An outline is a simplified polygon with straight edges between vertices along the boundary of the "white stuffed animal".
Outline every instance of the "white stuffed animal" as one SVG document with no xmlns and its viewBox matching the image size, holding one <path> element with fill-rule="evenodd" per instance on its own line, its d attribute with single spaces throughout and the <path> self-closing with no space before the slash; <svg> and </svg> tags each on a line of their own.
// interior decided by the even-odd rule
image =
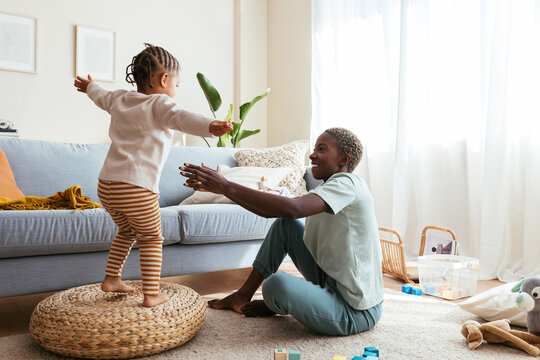
<svg viewBox="0 0 540 360">
<path fill-rule="evenodd" d="M 527 312 L 527 327 L 529 333 L 540 336 L 540 276 L 533 276 L 535 277 L 530 277 L 519 282 L 512 290 L 512 292 L 519 292 L 516 301 L 519 309 L 524 312 Z"/>
</svg>

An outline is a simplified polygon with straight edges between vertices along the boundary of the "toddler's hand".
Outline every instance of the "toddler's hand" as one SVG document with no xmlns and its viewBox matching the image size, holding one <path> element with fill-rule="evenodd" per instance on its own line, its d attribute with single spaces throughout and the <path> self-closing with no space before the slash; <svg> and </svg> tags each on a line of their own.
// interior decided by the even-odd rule
<svg viewBox="0 0 540 360">
<path fill-rule="evenodd" d="M 209 129 L 212 134 L 219 137 L 227 133 L 232 130 L 233 130 L 233 125 L 229 122 L 215 120 L 210 123 Z"/>
<path fill-rule="evenodd" d="M 87 87 L 93 80 L 90 75 L 88 75 L 88 79 L 85 79 L 79 76 L 77 76 L 74 82 L 74 86 L 76 87 L 77 91 L 85 93 L 87 92 Z"/>
</svg>

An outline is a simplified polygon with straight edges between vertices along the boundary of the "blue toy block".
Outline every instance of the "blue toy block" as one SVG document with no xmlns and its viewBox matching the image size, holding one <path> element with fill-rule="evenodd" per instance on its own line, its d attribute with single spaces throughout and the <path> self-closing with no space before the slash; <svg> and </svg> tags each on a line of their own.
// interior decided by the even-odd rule
<svg viewBox="0 0 540 360">
<path fill-rule="evenodd" d="M 407 294 L 411 294 L 412 286 L 407 284 L 403 285 L 402 286 L 402 292 Z"/>
<path fill-rule="evenodd" d="M 421 296 L 422 294 L 422 290 L 417 288 L 413 288 L 411 291 L 412 294 L 414 295 Z"/>
<path fill-rule="evenodd" d="M 298 350 L 289 350 L 289 360 L 300 360 L 300 351 Z"/>
<path fill-rule="evenodd" d="M 375 353 L 378 358 L 379 356 L 379 349 L 375 347 L 364 347 L 364 351 L 367 352 Z"/>
<path fill-rule="evenodd" d="M 378 358 L 378 354 L 373 352 L 365 351 L 363 355 L 364 358 L 369 357 L 373 357 Z"/>
<path fill-rule="evenodd" d="M 378 357 L 370 356 L 366 356 L 368 357 L 364 357 L 363 360 L 379 360 L 379 359 Z"/>
<path fill-rule="evenodd" d="M 358 356 L 355 356 L 351 359 L 354 360 L 365 360 L 365 358 L 363 357 Z"/>
<path fill-rule="evenodd" d="M 424 292 L 431 295 L 435 293 L 435 287 L 431 285 L 426 285 L 424 288 Z"/>
</svg>

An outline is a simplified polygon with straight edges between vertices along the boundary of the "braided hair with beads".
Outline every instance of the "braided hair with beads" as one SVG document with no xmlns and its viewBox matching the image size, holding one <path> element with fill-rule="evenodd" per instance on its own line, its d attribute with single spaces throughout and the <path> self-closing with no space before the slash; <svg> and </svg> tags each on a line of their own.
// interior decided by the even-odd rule
<svg viewBox="0 0 540 360">
<path fill-rule="evenodd" d="M 151 83 L 152 74 L 163 70 L 178 73 L 180 70 L 180 66 L 178 60 L 166 50 L 160 47 L 145 43 L 145 49 L 132 58 L 132 62 L 126 67 L 126 81 L 131 84 L 136 84 L 139 91 L 143 92 L 153 87 Z"/>
</svg>

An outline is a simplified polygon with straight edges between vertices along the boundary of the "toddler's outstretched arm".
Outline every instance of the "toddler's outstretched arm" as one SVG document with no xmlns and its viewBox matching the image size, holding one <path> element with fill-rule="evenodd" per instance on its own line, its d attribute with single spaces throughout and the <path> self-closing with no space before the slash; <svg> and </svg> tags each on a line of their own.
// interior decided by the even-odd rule
<svg viewBox="0 0 540 360">
<path fill-rule="evenodd" d="M 85 79 L 79 76 L 77 76 L 74 82 L 74 86 L 76 87 L 77 91 L 85 93 L 87 92 L 87 88 L 88 86 L 93 80 L 90 75 L 88 75 L 88 79 Z"/>
</svg>

